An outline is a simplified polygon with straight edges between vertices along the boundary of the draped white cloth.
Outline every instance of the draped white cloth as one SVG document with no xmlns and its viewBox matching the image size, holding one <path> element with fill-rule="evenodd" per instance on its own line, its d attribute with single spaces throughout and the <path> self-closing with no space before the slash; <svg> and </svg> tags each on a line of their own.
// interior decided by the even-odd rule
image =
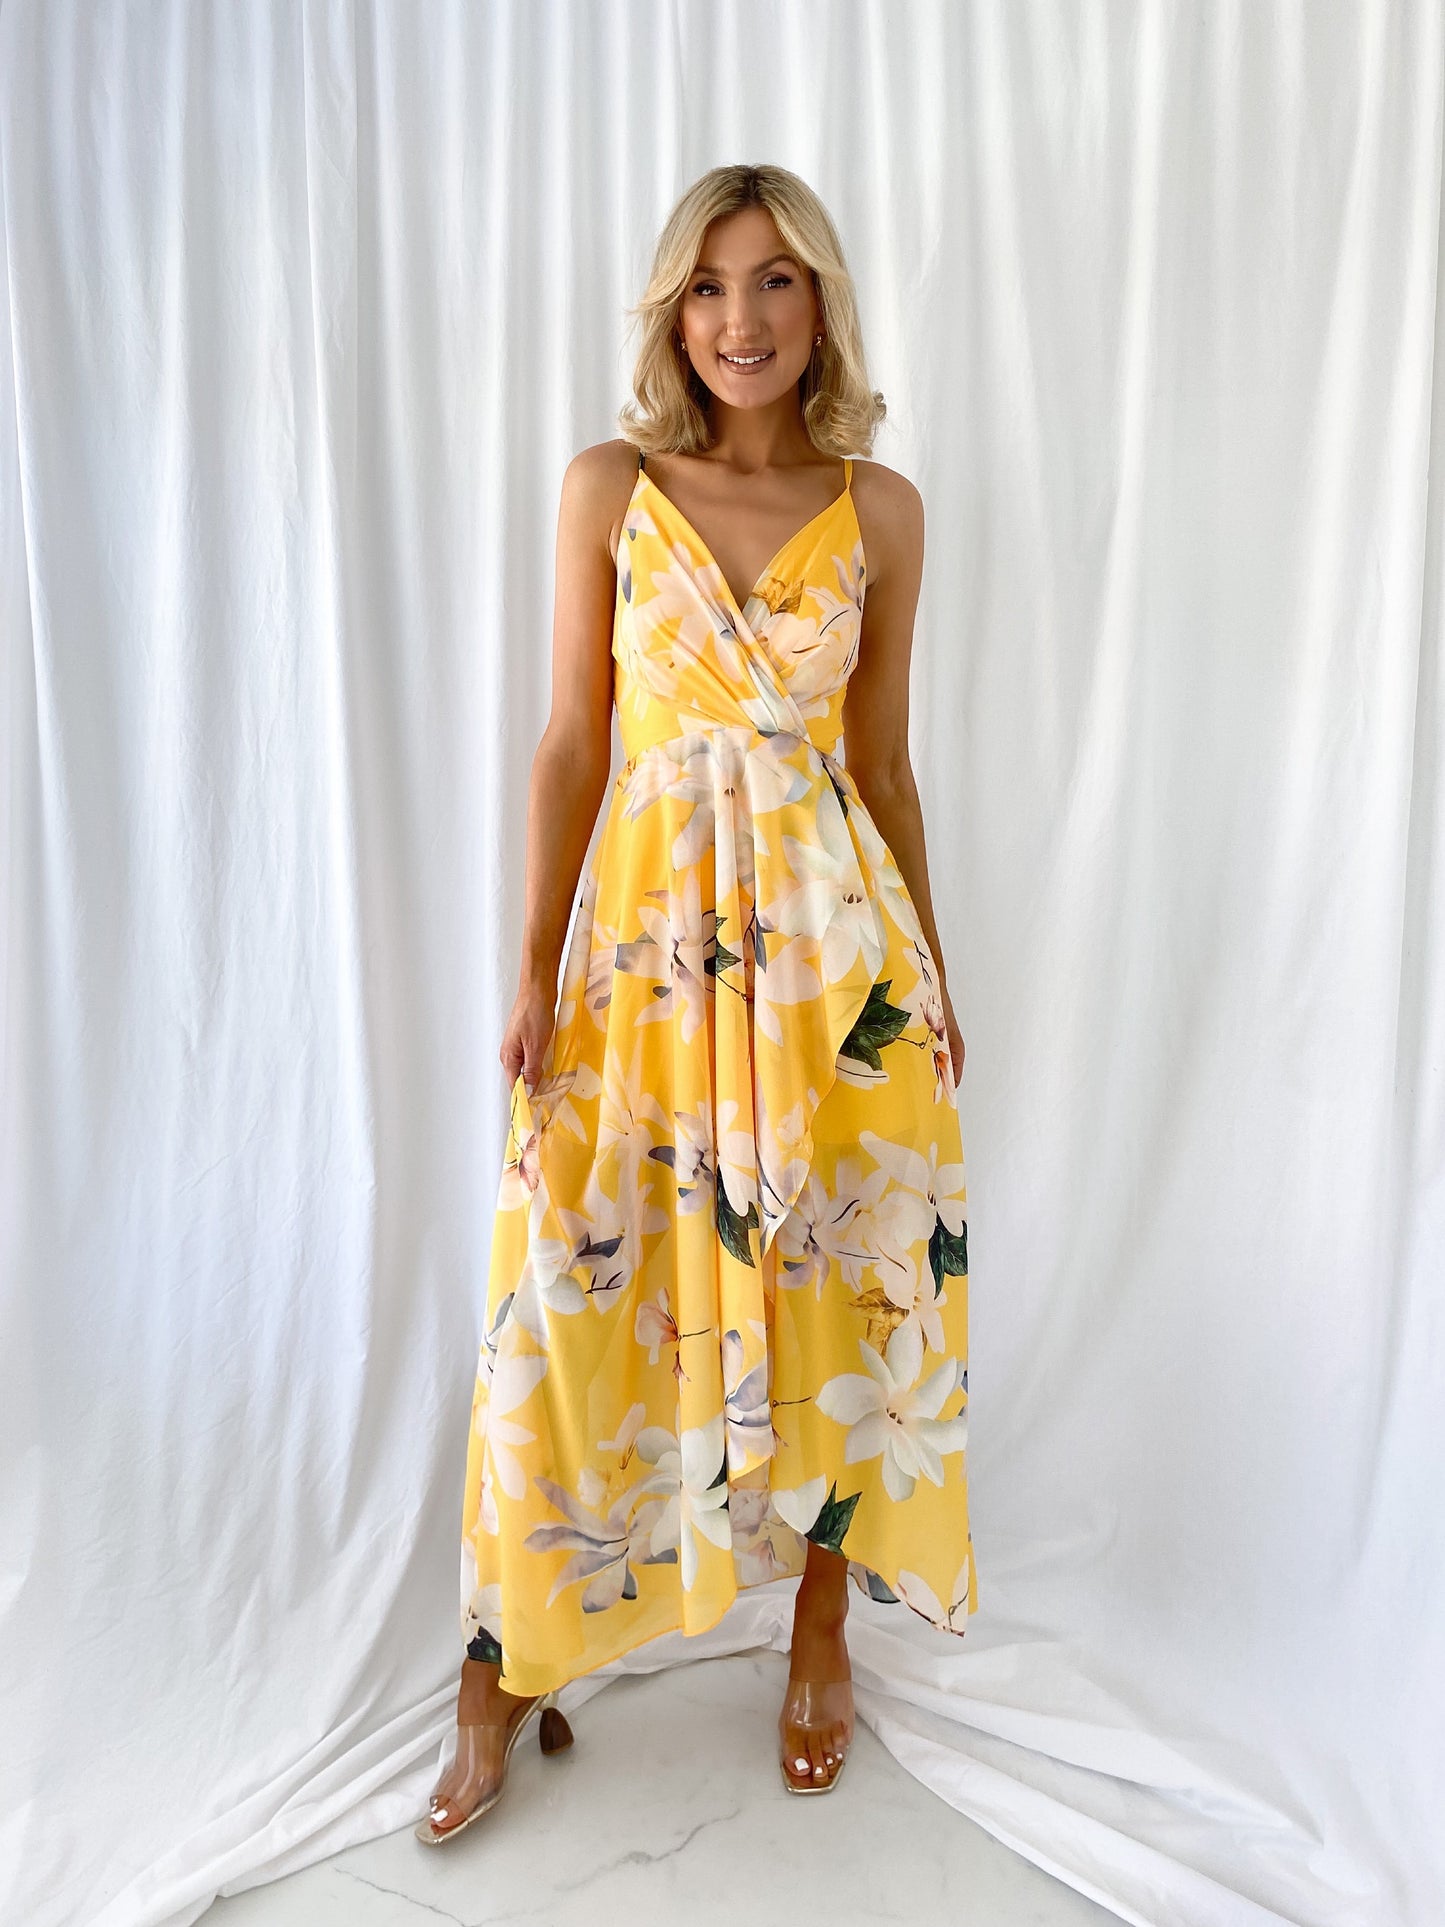
<svg viewBox="0 0 1445 1927">
<path fill-rule="evenodd" d="M 452 1709 L 461 1474 L 506 1107 L 497 1047 L 519 955 L 526 772 L 546 710 L 556 489 L 573 450 L 613 434 L 631 360 L 625 317 L 674 194 L 718 160 L 776 158 L 810 178 L 835 211 L 859 282 L 874 379 L 891 406 L 874 454 L 919 481 L 929 517 L 912 729 L 944 955 L 969 1051 L 960 1096 L 970 1187 L 970 1475 L 981 1604 L 964 1643 L 853 1605 L 859 1711 L 907 1769 L 1031 1859 L 1145 1927 L 1437 1927 L 1445 1911 L 1442 1845 L 1441 1279 L 1445 1250 L 1445 697 L 1441 687 L 1443 18 L 1440 4 L 657 3 L 0 0 L 0 157 L 6 297 L 0 308 L 0 860 L 3 870 L 0 1389 L 0 1918 L 33 1926 L 192 1922 L 212 1898 L 401 1825 L 421 1810 Z M 785 1600 L 749 1594 L 703 1646 L 633 1654 L 636 1667 L 787 1637 Z"/>
</svg>

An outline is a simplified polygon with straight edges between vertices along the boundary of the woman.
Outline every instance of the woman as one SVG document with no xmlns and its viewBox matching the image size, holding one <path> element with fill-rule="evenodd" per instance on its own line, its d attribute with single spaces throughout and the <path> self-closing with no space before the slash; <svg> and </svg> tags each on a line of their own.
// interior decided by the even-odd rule
<svg viewBox="0 0 1445 1927">
<path fill-rule="evenodd" d="M 561 1685 L 664 1631 L 715 1625 L 741 1588 L 797 1574 L 789 1679 L 778 1723 L 783 1782 L 800 1793 L 835 1785 L 853 1733 L 845 1580 L 960 1634 L 977 1602 L 965 1483 L 967 1270 L 964 1178 L 955 1094 L 965 1051 L 944 982 L 907 741 L 908 662 L 924 545 L 918 491 L 883 465 L 857 461 L 885 410 L 867 383 L 852 285 L 831 220 L 809 187 L 783 168 L 716 168 L 688 189 L 666 222 L 641 312 L 645 334 L 623 440 L 588 448 L 567 469 L 560 516 L 552 715 L 532 768 L 522 980 L 499 1054 L 512 1087 L 512 1135 L 501 1184 L 467 1471 L 463 1547 L 463 1662 L 456 1745 L 417 1837 L 445 1840 L 499 1798 L 510 1747 L 537 1706 L 545 1752 L 572 1738 L 555 1700 Z M 625 752 L 558 978 L 572 893 L 610 774 L 613 701 Z"/>
</svg>

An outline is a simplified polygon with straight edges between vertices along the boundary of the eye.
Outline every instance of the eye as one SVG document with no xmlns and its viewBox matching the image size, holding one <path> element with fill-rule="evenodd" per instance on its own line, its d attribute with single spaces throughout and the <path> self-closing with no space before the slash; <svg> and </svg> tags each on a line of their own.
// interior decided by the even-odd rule
<svg viewBox="0 0 1445 1927">
<path fill-rule="evenodd" d="M 792 285 L 792 277 L 781 271 L 779 271 L 767 277 L 764 287 L 775 281 L 784 286 Z"/>
<path fill-rule="evenodd" d="M 714 288 L 719 284 L 709 281 L 704 281 L 694 285 L 691 291 L 695 294 L 701 294 L 710 288 Z"/>
</svg>

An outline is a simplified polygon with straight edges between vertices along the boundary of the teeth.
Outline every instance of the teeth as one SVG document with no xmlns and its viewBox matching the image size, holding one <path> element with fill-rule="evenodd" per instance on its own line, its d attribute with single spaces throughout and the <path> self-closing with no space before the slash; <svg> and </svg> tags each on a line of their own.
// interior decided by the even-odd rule
<svg viewBox="0 0 1445 1927">
<path fill-rule="evenodd" d="M 768 354 L 763 354 L 747 357 L 734 356 L 723 354 L 721 358 L 740 366 L 754 365 L 769 358 Z"/>
</svg>

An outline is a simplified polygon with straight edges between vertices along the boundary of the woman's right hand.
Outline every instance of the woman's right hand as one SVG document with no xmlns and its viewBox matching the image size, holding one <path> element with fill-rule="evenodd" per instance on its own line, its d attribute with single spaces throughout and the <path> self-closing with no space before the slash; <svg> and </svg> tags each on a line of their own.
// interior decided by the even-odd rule
<svg viewBox="0 0 1445 1927">
<path fill-rule="evenodd" d="M 519 990 L 506 1026 L 499 1056 L 510 1089 L 521 1072 L 529 1097 L 539 1083 L 543 1058 L 555 1026 L 555 993 L 549 993 L 538 984 L 527 983 Z"/>
</svg>

